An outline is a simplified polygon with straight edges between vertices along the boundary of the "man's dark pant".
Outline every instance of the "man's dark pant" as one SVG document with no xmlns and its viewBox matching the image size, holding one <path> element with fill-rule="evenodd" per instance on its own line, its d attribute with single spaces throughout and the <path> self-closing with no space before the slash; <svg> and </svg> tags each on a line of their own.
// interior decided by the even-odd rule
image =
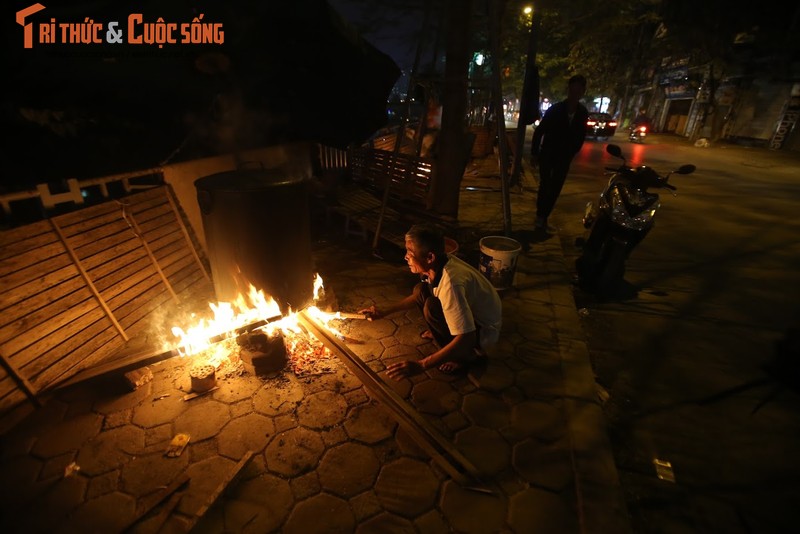
<svg viewBox="0 0 800 534">
<path fill-rule="evenodd" d="M 430 284 L 424 282 L 420 282 L 414 287 L 413 294 L 417 305 L 422 313 L 430 331 L 439 346 L 443 347 L 449 343 L 454 337 L 450 332 L 447 324 L 444 315 L 440 300 L 432 294 Z"/>
<path fill-rule="evenodd" d="M 547 220 L 552 212 L 566 179 L 567 174 L 571 163 L 571 158 L 556 157 L 541 155 L 539 162 L 539 184 L 537 196 L 537 211 L 536 215 L 537 219 Z"/>
</svg>

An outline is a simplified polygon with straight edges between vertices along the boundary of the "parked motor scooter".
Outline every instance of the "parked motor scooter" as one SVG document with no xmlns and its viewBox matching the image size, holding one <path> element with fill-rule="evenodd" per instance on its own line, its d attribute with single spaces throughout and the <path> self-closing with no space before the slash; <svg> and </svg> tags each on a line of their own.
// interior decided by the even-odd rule
<svg viewBox="0 0 800 534">
<path fill-rule="evenodd" d="M 682 166 L 663 177 L 649 166 L 628 167 L 619 145 L 608 144 L 606 150 L 610 155 L 624 160 L 618 168 L 606 167 L 606 175 L 611 176 L 597 202 L 588 202 L 582 223 L 589 233 L 584 243 L 582 253 L 576 261 L 576 268 L 580 288 L 606 297 L 623 281 L 627 259 L 652 228 L 660 202 L 659 194 L 648 192 L 649 189 L 667 188 L 673 191 L 677 188 L 667 182 L 671 174 L 690 174 L 697 168 L 690 164 Z"/>
<path fill-rule="evenodd" d="M 647 125 L 639 125 L 637 126 L 631 127 L 629 135 L 629 142 L 643 144 L 645 139 L 647 135 Z"/>
</svg>

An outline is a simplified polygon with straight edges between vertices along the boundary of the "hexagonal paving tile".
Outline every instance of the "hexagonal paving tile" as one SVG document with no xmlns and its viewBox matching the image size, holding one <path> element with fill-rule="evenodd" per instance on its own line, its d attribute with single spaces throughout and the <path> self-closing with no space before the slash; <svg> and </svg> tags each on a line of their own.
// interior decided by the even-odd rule
<svg viewBox="0 0 800 534">
<path fill-rule="evenodd" d="M 509 512 L 509 523 L 515 532 L 533 532 L 545 534 L 559 534 L 567 532 L 580 532 L 580 527 L 577 514 L 572 511 L 573 507 L 566 502 L 562 496 L 537 488 L 530 488 L 513 496 L 510 501 Z"/>
<path fill-rule="evenodd" d="M 295 506 L 282 530 L 283 534 L 302 534 L 340 532 L 352 532 L 355 527 L 355 518 L 346 501 L 330 495 L 322 493 L 300 503 Z"/>
<path fill-rule="evenodd" d="M 104 432 L 89 440 L 80 450 L 75 461 L 81 468 L 81 472 L 89 476 L 98 475 L 116 469 L 131 459 L 135 455 L 139 454 L 143 451 L 145 444 L 145 431 L 132 425 L 128 425 Z"/>
<path fill-rule="evenodd" d="M 359 344 L 349 345 L 351 351 L 364 361 L 370 361 L 381 357 L 384 350 L 383 345 L 377 341 L 367 341 Z"/>
<path fill-rule="evenodd" d="M 559 443 L 544 445 L 533 439 L 528 439 L 514 446 L 513 453 L 513 465 L 517 472 L 533 485 L 557 492 L 565 488 L 574 481 L 568 447 Z"/>
<path fill-rule="evenodd" d="M 376 404 L 363 404 L 352 409 L 344 424 L 345 429 L 350 438 L 355 439 L 368 444 L 374 444 L 387 439 L 392 436 L 397 425 L 396 421 L 387 413 L 386 409 Z"/>
<path fill-rule="evenodd" d="M 177 510 L 186 514 L 193 514 L 208 500 L 208 496 L 213 494 L 219 485 L 236 466 L 236 462 L 230 459 L 219 456 L 213 456 L 202 461 L 196 462 L 188 466 L 187 471 L 190 480 L 178 505 Z"/>
<path fill-rule="evenodd" d="M 251 397 L 258 390 L 264 385 L 258 377 L 247 375 L 218 381 L 219 389 L 213 392 L 213 398 L 221 402 L 232 403 Z"/>
<path fill-rule="evenodd" d="M 514 373 L 506 364 L 506 362 L 496 359 L 490 357 L 485 366 L 474 367 L 469 370 L 469 378 L 478 388 L 489 391 L 496 392 L 500 392 L 514 384 Z"/>
<path fill-rule="evenodd" d="M 371 448 L 357 443 L 345 443 L 325 452 L 317 469 L 320 482 L 323 488 L 339 496 L 347 498 L 354 496 L 371 487 L 376 479 L 380 466 L 377 458 Z"/>
<path fill-rule="evenodd" d="M 136 510 L 136 500 L 129 495 L 119 492 L 113 492 L 88 501 L 83 504 L 71 515 L 69 523 L 77 525 L 92 525 L 92 529 L 96 532 L 123 532 L 133 518 Z"/>
<path fill-rule="evenodd" d="M 104 398 L 100 399 L 94 403 L 93 409 L 97 412 L 103 414 L 109 414 L 129 408 L 132 408 L 152 397 L 152 382 L 149 382 L 141 387 L 132 392 L 124 392 Z"/>
<path fill-rule="evenodd" d="M 464 396 L 463 410 L 466 414 L 476 425 L 495 429 L 499 429 L 508 425 L 510 420 L 510 409 L 503 400 L 494 395 L 489 394 L 485 392 L 475 392 Z"/>
<path fill-rule="evenodd" d="M 416 532 L 413 523 L 406 519 L 390 513 L 382 513 L 360 524 L 356 530 L 356 533 L 365 534 L 369 534 L 381 532 L 401 534 L 406 533 L 410 534 Z"/>
<path fill-rule="evenodd" d="M 548 402 L 536 400 L 526 400 L 513 407 L 511 420 L 515 431 L 522 437 L 533 437 L 540 441 L 551 442 L 563 437 L 567 431 L 566 424 L 566 417 L 563 412 L 560 400 Z"/>
<path fill-rule="evenodd" d="M 287 431 L 274 437 L 267 447 L 265 454 L 267 466 L 273 472 L 287 476 L 294 476 L 315 468 L 325 448 L 322 438 L 315 432 L 302 427 L 298 427 Z"/>
<path fill-rule="evenodd" d="M 407 458 L 400 458 L 382 468 L 375 486 L 375 492 L 384 508 L 391 512 L 410 518 L 414 518 L 433 507 L 439 490 L 439 481 L 430 468 L 427 463 Z"/>
<path fill-rule="evenodd" d="M 342 395 L 329 391 L 322 391 L 304 398 L 301 402 L 297 412 L 299 423 L 307 427 L 315 429 L 323 429 L 341 423 L 344 419 L 345 414 L 347 410 L 347 403 Z"/>
<path fill-rule="evenodd" d="M 254 396 L 254 406 L 257 411 L 269 416 L 274 416 L 294 411 L 304 397 L 304 391 L 302 385 L 298 382 L 297 378 L 290 374 L 286 374 L 279 380 L 269 380 Z"/>
<path fill-rule="evenodd" d="M 463 488 L 454 481 L 450 480 L 445 482 L 441 502 L 441 508 L 442 512 L 453 529 L 458 532 L 466 532 L 478 534 L 492 534 L 504 531 L 503 526 L 506 515 L 507 508 L 505 499 L 495 495 L 489 495 Z"/>
<path fill-rule="evenodd" d="M 412 399 L 414 404 L 420 412 L 441 416 L 453 411 L 459 407 L 461 400 L 461 396 L 447 383 L 436 380 L 427 380 L 414 386 L 412 393 Z"/>
<path fill-rule="evenodd" d="M 138 498 L 152 492 L 161 487 L 167 486 L 183 472 L 188 464 L 188 454 L 185 453 L 177 457 L 165 457 L 162 450 L 151 454 L 137 457 L 123 466 L 121 473 L 122 490 Z"/>
<path fill-rule="evenodd" d="M 50 427 L 46 427 L 32 449 L 32 454 L 44 458 L 51 458 L 80 448 L 82 444 L 98 434 L 102 426 L 102 416 L 92 413 L 67 420 Z"/>
<path fill-rule="evenodd" d="M 241 481 L 230 489 L 228 494 L 234 501 L 230 504 L 245 503 L 258 507 L 253 510 L 254 514 L 247 514 L 243 519 L 253 518 L 251 523 L 239 525 L 241 529 L 226 519 L 227 526 L 230 532 L 277 532 L 292 508 L 293 501 L 292 492 L 287 481 L 272 475 L 264 474 L 257 477 Z M 231 516 L 233 511 L 230 506 L 226 504 L 226 518 Z"/>
<path fill-rule="evenodd" d="M 563 396 L 563 377 L 560 362 L 556 361 L 546 368 L 530 368 L 524 369 L 516 373 L 515 380 L 516 385 L 522 389 L 528 397 L 534 397 L 538 398 Z"/>
<path fill-rule="evenodd" d="M 274 424 L 270 418 L 257 414 L 251 413 L 230 421 L 217 436 L 219 453 L 233 459 L 241 459 L 248 450 L 258 453 L 264 449 L 274 433 Z"/>
<path fill-rule="evenodd" d="M 379 340 L 391 335 L 396 331 L 396 326 L 391 320 L 385 319 L 380 319 L 373 321 L 361 321 L 354 323 L 351 331 L 353 335 L 359 339 L 368 340 Z"/>
<path fill-rule="evenodd" d="M 511 447 L 496 430 L 473 426 L 457 433 L 455 440 L 455 444 L 469 460 L 473 463 L 480 473 L 488 475 L 498 473 L 508 467 Z"/>
<path fill-rule="evenodd" d="M 192 406 L 175 419 L 174 428 L 176 433 L 187 433 L 193 441 L 199 441 L 216 435 L 228 422 L 230 418 L 230 414 L 229 407 L 222 403 L 209 399 L 205 399 Z"/>
<path fill-rule="evenodd" d="M 179 395 L 169 395 L 171 396 L 156 401 L 151 398 L 134 408 L 132 419 L 133 423 L 144 428 L 149 428 L 168 423 L 172 421 L 186 410 L 188 406 Z"/>
</svg>

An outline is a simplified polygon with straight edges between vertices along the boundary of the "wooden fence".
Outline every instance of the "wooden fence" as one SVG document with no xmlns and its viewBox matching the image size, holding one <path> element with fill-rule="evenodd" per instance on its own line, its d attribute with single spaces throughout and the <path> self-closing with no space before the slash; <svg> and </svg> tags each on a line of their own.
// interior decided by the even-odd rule
<svg viewBox="0 0 800 534">
<path fill-rule="evenodd" d="M 104 360 L 123 348 L 131 339 L 144 334 L 149 328 L 159 307 L 213 294 L 208 272 L 168 185 L 141 192 L 0 233 L 0 415 L 0 427 L 7 426 L 11 411 L 25 402 L 36 406 L 41 394 L 79 371 Z"/>
</svg>

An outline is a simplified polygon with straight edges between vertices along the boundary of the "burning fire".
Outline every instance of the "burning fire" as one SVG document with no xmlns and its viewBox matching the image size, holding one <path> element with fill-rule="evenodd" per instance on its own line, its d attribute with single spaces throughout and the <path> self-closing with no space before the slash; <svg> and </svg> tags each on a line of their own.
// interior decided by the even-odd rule
<svg viewBox="0 0 800 534">
<path fill-rule="evenodd" d="M 204 352 L 210 363 L 218 367 L 231 351 L 230 343 L 220 343 L 235 337 L 238 332 L 255 324 L 251 331 L 262 331 L 271 337 L 281 332 L 288 338 L 295 339 L 301 335 L 309 335 L 299 325 L 297 314 L 290 309 L 288 314 L 282 316 L 278 303 L 271 297 L 265 296 L 263 292 L 250 284 L 247 296 L 239 294 L 234 302 L 208 303 L 214 315 L 212 319 L 201 319 L 197 324 L 186 329 L 176 326 L 171 329 L 173 335 L 179 340 L 177 349 L 181 356 L 190 356 Z M 339 312 L 327 313 L 314 306 L 309 306 L 305 312 L 340 337 L 344 337 L 329 324 L 333 320 L 342 318 Z M 313 288 L 313 297 L 315 302 L 319 300 L 320 293 L 325 291 L 322 278 L 316 273 Z"/>
</svg>

